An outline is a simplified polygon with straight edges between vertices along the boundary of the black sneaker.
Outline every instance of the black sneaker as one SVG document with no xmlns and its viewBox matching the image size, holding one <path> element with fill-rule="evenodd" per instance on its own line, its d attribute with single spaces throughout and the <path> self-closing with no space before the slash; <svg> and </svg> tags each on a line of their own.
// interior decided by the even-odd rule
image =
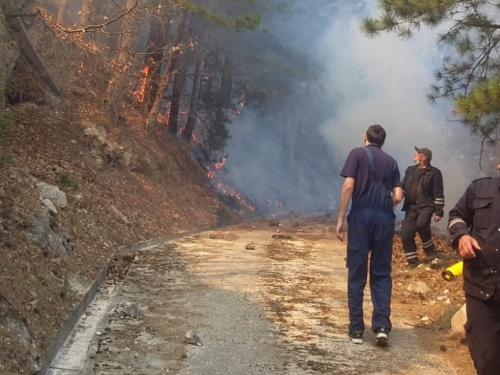
<svg viewBox="0 0 500 375">
<path fill-rule="evenodd" d="M 352 342 L 356 344 L 363 344 L 363 331 L 351 331 L 353 332 L 349 332 L 348 335 L 351 339 Z"/>
<path fill-rule="evenodd" d="M 376 342 L 377 346 L 384 347 L 388 346 L 389 340 L 389 334 L 390 330 L 386 327 L 382 326 L 376 330 Z"/>
</svg>

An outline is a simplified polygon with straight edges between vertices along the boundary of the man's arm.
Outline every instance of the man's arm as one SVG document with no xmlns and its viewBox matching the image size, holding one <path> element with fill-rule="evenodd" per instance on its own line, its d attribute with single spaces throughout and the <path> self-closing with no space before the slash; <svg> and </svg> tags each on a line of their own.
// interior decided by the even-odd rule
<svg viewBox="0 0 500 375">
<path fill-rule="evenodd" d="M 436 210 L 434 219 L 437 223 L 444 215 L 444 208 L 445 202 L 443 182 L 442 174 L 439 169 L 434 169 L 435 171 L 434 181 L 433 188 L 434 204 Z"/>
<path fill-rule="evenodd" d="M 403 194 L 404 195 L 406 195 L 407 188 L 406 186 L 410 169 L 412 167 L 408 167 L 405 172 L 405 174 L 402 181 L 401 186 Z"/>
<path fill-rule="evenodd" d="M 392 185 L 393 187 L 392 193 L 393 201 L 393 208 L 395 209 L 397 205 L 401 202 L 404 196 L 404 187 L 406 183 L 409 168 L 408 167 L 406 171 L 403 180 L 403 182 L 400 182 L 400 174 L 398 165 L 396 161 L 394 159 L 394 165 Z"/>
<path fill-rule="evenodd" d="M 336 227 L 337 238 L 342 241 L 344 240 L 343 225 L 348 205 L 352 196 L 353 191 L 355 182 L 355 179 L 350 177 L 346 177 L 344 183 L 342 187 L 340 198 L 340 202 L 338 218 L 337 229 Z"/>
<path fill-rule="evenodd" d="M 474 249 L 480 249 L 480 247 L 476 240 L 469 234 L 469 227 L 473 224 L 474 211 L 471 204 L 472 201 L 474 184 L 471 184 L 455 206 L 450 212 L 449 215 L 448 230 L 451 236 L 452 244 L 453 248 L 458 248 L 459 254 L 465 258 L 472 258 L 476 257 Z"/>
<path fill-rule="evenodd" d="M 403 191 L 401 187 L 395 187 L 393 190 L 393 208 L 397 208 L 395 207 L 402 201 L 403 197 Z"/>
</svg>

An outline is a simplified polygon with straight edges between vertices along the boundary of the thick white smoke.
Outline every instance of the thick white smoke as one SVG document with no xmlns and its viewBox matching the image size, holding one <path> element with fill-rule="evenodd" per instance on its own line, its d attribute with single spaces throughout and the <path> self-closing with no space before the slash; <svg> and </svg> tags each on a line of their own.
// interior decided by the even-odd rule
<svg viewBox="0 0 500 375">
<path fill-rule="evenodd" d="M 343 179 L 339 176 L 332 185 L 329 179 L 333 174 L 337 175 L 350 149 L 362 145 L 364 133 L 369 125 L 377 123 L 383 126 L 388 134 L 384 149 L 398 160 L 402 176 L 407 166 L 413 164 L 414 146 L 430 148 L 434 154 L 432 164 L 441 169 L 444 175 L 446 202 L 445 213 L 453 206 L 465 190 L 471 179 L 479 177 L 478 157 L 480 150 L 480 141 L 471 137 L 467 130 L 453 120 L 452 101 L 443 99 L 432 105 L 426 98 L 434 73 L 441 65 L 443 57 L 452 52 L 443 46 L 436 46 L 437 30 L 423 29 L 407 42 L 392 34 L 384 34 L 374 39 L 368 38 L 360 32 L 361 17 L 377 15 L 377 0 L 322 2 L 321 6 L 315 6 L 308 0 L 297 0 L 295 11 L 283 18 L 267 20 L 272 35 L 289 47 L 302 51 L 310 56 L 321 69 L 316 72 L 320 77 L 319 81 L 326 90 L 318 90 L 319 95 L 327 95 L 331 105 L 324 107 L 325 122 L 314 127 L 330 147 L 334 157 L 331 161 L 331 170 L 315 177 L 317 185 L 327 182 L 333 196 L 338 198 Z M 255 161 L 268 161 L 260 165 L 256 173 L 252 175 L 252 169 L 243 167 L 234 159 L 228 158 L 231 180 L 238 181 L 244 175 L 246 180 L 259 181 L 259 190 L 266 191 L 271 180 L 274 188 L 286 190 L 287 186 L 280 187 L 271 177 L 277 175 L 273 168 L 273 163 L 281 146 L 279 136 L 274 140 L 266 135 L 261 143 L 254 145 Z M 258 118 L 248 117 L 244 123 L 234 125 L 233 134 L 250 136 L 253 126 L 258 128 Z M 242 142 L 235 136 L 229 145 L 229 152 L 245 153 L 244 160 L 251 159 L 252 150 L 242 149 Z M 308 197 L 303 194 L 295 198 L 303 202 L 317 201 L 318 197 Z M 310 103 L 303 103 L 306 107 L 320 98 L 310 97 Z M 312 155 L 318 150 L 310 149 Z M 243 125 L 245 130 L 236 128 Z"/>
</svg>

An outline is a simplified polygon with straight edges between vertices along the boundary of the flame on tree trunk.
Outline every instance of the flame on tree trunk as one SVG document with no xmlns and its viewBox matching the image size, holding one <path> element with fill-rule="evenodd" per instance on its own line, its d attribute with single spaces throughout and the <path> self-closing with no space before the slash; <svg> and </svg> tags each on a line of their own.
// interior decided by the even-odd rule
<svg viewBox="0 0 500 375">
<path fill-rule="evenodd" d="M 177 60 L 176 72 L 174 72 L 174 78 L 172 98 L 168 121 L 168 129 L 171 134 L 176 134 L 178 129 L 178 116 L 180 105 L 180 98 L 183 84 L 184 80 L 184 70 L 185 54 L 180 54 Z"/>
<path fill-rule="evenodd" d="M 149 67 L 148 72 L 145 96 L 145 100 L 148 112 L 151 110 L 159 89 L 160 81 L 161 65 L 164 57 L 168 39 L 168 35 L 171 22 L 171 12 L 168 8 L 168 0 L 156 0 L 152 10 L 151 19 L 151 25 L 149 33 L 146 54 L 146 65 Z"/>
<path fill-rule="evenodd" d="M 158 113 L 161 105 L 164 99 L 165 94 L 169 84 L 170 84 L 177 61 L 181 51 L 181 45 L 187 24 L 188 15 L 187 11 L 183 11 L 179 19 L 174 38 L 173 47 L 169 57 L 167 67 L 161 79 L 160 85 L 154 102 L 148 117 L 146 125 L 147 130 L 151 132 L 155 130 L 156 126 Z"/>
<path fill-rule="evenodd" d="M 194 76 L 194 80 L 190 102 L 188 118 L 183 132 L 183 136 L 190 141 L 195 126 L 198 110 L 198 102 L 200 93 L 201 83 L 201 79 L 204 62 L 202 57 L 199 57 L 196 62 Z"/>
<path fill-rule="evenodd" d="M 129 63 L 137 46 L 137 21 L 133 11 L 121 19 L 120 30 L 120 35 L 117 47 L 117 54 L 115 60 L 116 67 L 113 75 L 108 85 L 104 105 L 104 112 L 112 126 L 116 125 L 124 97 L 128 80 L 129 67 Z M 125 11 L 136 6 L 138 0 L 126 0 L 125 5 Z"/>
</svg>

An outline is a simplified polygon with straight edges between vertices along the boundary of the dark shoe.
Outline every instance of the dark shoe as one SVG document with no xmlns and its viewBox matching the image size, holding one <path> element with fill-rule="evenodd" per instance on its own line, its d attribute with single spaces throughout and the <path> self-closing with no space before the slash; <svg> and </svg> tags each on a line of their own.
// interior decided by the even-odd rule
<svg viewBox="0 0 500 375">
<path fill-rule="evenodd" d="M 437 258 L 437 251 L 433 251 L 435 252 L 427 253 L 424 259 L 423 260 L 424 263 L 429 263 L 433 261 L 433 260 Z"/>
<path fill-rule="evenodd" d="M 351 331 L 353 332 L 349 332 L 348 335 L 351 339 L 352 342 L 356 344 L 363 344 L 363 331 Z"/>
<path fill-rule="evenodd" d="M 430 263 L 434 261 L 436 259 L 445 259 L 449 257 L 449 255 L 443 252 L 437 251 L 432 252 L 427 254 L 426 255 L 423 261 L 425 263 Z"/>
<path fill-rule="evenodd" d="M 411 269 L 413 269 L 419 266 L 421 263 L 420 261 L 416 260 L 417 261 L 413 261 L 408 263 L 408 267 Z"/>
<path fill-rule="evenodd" d="M 386 327 L 381 327 L 376 330 L 376 345 L 382 347 L 387 347 L 389 342 L 389 334 L 390 330 Z"/>
</svg>

